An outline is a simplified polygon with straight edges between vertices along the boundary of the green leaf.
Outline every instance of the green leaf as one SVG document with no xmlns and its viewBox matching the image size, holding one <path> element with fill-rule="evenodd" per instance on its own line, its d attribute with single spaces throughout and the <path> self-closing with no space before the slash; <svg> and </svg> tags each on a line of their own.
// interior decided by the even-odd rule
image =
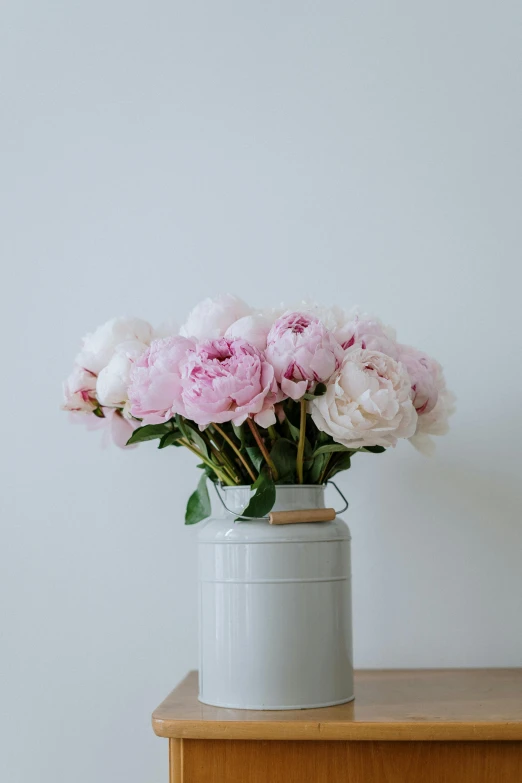
<svg viewBox="0 0 522 783">
<path fill-rule="evenodd" d="M 264 458 L 261 451 L 258 446 L 246 446 L 245 450 L 252 463 L 258 472 L 260 471 L 264 463 Z"/>
<path fill-rule="evenodd" d="M 105 418 L 103 411 L 100 406 L 99 406 L 92 410 L 94 415 L 98 417 L 99 418 Z"/>
<path fill-rule="evenodd" d="M 305 393 L 303 396 L 305 400 L 312 400 L 316 397 L 322 396 L 326 393 L 327 389 L 326 385 L 323 383 L 317 383 L 313 391 Z"/>
<path fill-rule="evenodd" d="M 361 450 L 367 452 L 379 454 L 385 452 L 386 450 L 384 447 L 380 446 L 371 446 L 369 447 L 365 447 Z"/>
<path fill-rule="evenodd" d="M 270 456 L 276 467 L 279 477 L 279 483 L 294 483 L 295 479 L 297 448 L 296 444 L 287 439 L 279 438 L 274 444 L 270 452 Z"/>
<path fill-rule="evenodd" d="M 176 423 L 183 435 L 189 442 L 193 442 L 206 458 L 208 455 L 208 448 L 206 443 L 195 426 L 191 426 L 188 421 L 184 419 L 178 414 L 176 414 Z"/>
<path fill-rule="evenodd" d="M 150 425 L 145 425 L 136 429 L 127 442 L 127 445 L 160 438 L 167 433 L 172 431 L 172 426 L 169 421 L 165 423 Z"/>
<path fill-rule="evenodd" d="M 157 448 L 161 449 L 171 445 L 181 445 L 177 442 L 183 437 L 181 431 L 173 431 L 167 433 L 161 437 L 160 442 Z"/>
<path fill-rule="evenodd" d="M 287 400 L 284 404 L 284 410 L 286 417 L 286 421 L 290 422 L 293 426 L 299 430 L 300 418 L 300 405 L 292 400 Z"/>
<path fill-rule="evenodd" d="M 179 414 L 175 414 L 175 421 L 177 426 L 181 431 L 186 439 L 190 439 L 190 433 L 189 433 L 184 420 Z"/>
<path fill-rule="evenodd" d="M 185 517 L 185 524 L 190 525 L 195 524 L 210 516 L 211 510 L 210 500 L 206 483 L 206 476 L 204 473 L 199 480 L 197 488 L 188 500 Z"/>
<path fill-rule="evenodd" d="M 338 457 L 332 463 L 327 472 L 327 478 L 330 478 L 342 471 L 349 469 L 351 466 L 351 452 L 342 454 Z"/>
<path fill-rule="evenodd" d="M 245 427 L 242 425 L 238 426 L 234 424 L 232 424 L 233 431 L 236 436 L 239 440 L 241 444 L 241 446 L 243 446 L 245 438 Z"/>
<path fill-rule="evenodd" d="M 305 477 L 306 483 L 314 484 L 318 483 L 326 463 L 329 458 L 327 454 L 322 454 L 314 459 Z"/>
<path fill-rule="evenodd" d="M 322 454 L 326 454 L 336 452 L 347 452 L 351 453 L 351 451 L 344 446 L 340 444 L 330 444 L 318 447 L 313 453 L 314 458 Z"/>
<path fill-rule="evenodd" d="M 199 463 L 196 467 L 203 470 L 206 475 L 214 484 L 218 483 L 219 479 L 214 471 L 208 464 L 204 463 Z"/>
<path fill-rule="evenodd" d="M 208 452 L 208 448 L 207 444 L 203 438 L 200 434 L 195 428 L 189 427 L 189 430 L 191 434 L 191 438 L 194 443 L 202 453 L 205 456 L 209 456 Z"/>
<path fill-rule="evenodd" d="M 242 512 L 242 516 L 253 518 L 259 518 L 265 516 L 272 509 L 275 502 L 276 492 L 275 485 L 268 471 L 262 471 L 252 486 L 254 494 L 245 510 Z"/>
<path fill-rule="evenodd" d="M 293 440 L 297 442 L 299 439 L 300 432 L 299 427 L 295 426 L 288 418 L 285 421 L 285 423 Z"/>
</svg>

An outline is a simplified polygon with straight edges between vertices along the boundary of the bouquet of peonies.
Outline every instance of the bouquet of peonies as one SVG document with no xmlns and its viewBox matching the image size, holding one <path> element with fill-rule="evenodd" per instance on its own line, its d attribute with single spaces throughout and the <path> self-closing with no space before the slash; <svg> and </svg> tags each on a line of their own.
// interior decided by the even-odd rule
<svg viewBox="0 0 522 783">
<path fill-rule="evenodd" d="M 203 474 L 187 505 L 186 524 L 196 523 L 211 513 L 206 479 L 230 486 L 252 484 L 253 494 L 244 516 L 263 517 L 274 505 L 276 484 L 323 484 L 335 474 L 349 468 L 353 454 L 360 452 L 380 453 L 405 438 L 424 451 L 432 449 L 430 435 L 445 434 L 454 399 L 447 390 L 440 364 L 422 352 L 396 341 L 394 332 L 373 317 L 303 302 L 297 309 L 255 311 L 235 296 L 225 295 L 198 303 L 178 333 L 155 332 L 147 322 L 134 318 L 115 318 L 85 337 L 72 373 L 64 385 L 64 408 L 93 426 L 108 427 L 117 445 L 128 446 L 149 440 L 159 439 L 159 448 L 184 446 L 198 457 Z"/>
</svg>

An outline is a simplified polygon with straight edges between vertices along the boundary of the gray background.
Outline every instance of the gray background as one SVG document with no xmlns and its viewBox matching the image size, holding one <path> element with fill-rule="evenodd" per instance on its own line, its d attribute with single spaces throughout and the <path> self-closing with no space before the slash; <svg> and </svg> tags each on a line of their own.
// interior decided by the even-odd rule
<svg viewBox="0 0 522 783">
<path fill-rule="evenodd" d="M 185 501 L 198 476 L 190 455 L 174 450 L 158 454 L 151 444 L 127 453 L 100 447 L 100 436 L 70 425 L 60 409 L 60 382 L 68 373 L 82 335 L 114 314 L 136 314 L 157 323 L 170 316 L 181 322 L 191 306 L 205 296 L 229 290 L 262 307 L 311 295 L 323 303 L 358 304 L 398 327 L 400 339 L 420 346 L 441 360 L 459 403 L 451 433 L 428 460 L 405 443 L 381 457 L 361 456 L 341 482 L 352 503 L 348 518 L 354 537 L 355 664 L 366 667 L 507 666 L 522 665 L 521 388 L 520 270 L 522 8 L 518 2 L 196 2 L 71 2 L 8 0 L 0 7 L 2 421 L 1 476 L 2 537 L 0 549 L 1 655 L 0 777 L 8 783 L 159 783 L 167 780 L 167 744 L 152 736 L 149 713 L 185 673 L 196 666 L 196 531 L 181 524 Z"/>
</svg>

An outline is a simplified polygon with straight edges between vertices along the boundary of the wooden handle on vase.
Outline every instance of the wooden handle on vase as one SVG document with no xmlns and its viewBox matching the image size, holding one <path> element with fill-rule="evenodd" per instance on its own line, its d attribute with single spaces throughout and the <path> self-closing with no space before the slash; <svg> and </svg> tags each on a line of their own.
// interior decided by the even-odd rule
<svg viewBox="0 0 522 783">
<path fill-rule="evenodd" d="M 333 521 L 336 516 L 334 508 L 320 508 L 318 509 L 312 509 L 271 512 L 269 515 L 269 523 L 273 525 L 291 524 L 296 523 L 323 522 Z"/>
</svg>

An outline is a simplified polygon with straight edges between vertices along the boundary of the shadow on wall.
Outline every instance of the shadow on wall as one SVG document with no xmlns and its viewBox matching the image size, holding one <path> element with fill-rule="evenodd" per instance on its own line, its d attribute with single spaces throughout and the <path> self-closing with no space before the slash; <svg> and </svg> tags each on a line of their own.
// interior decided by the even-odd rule
<svg viewBox="0 0 522 783">
<path fill-rule="evenodd" d="M 498 473 L 485 461 L 480 469 L 470 457 L 452 463 L 451 458 L 420 459 L 415 455 L 407 455 L 379 473 L 379 486 L 377 492 L 371 466 L 365 466 L 352 477 L 353 487 L 347 496 L 354 501 L 346 517 L 353 535 L 354 619 L 356 665 L 366 667 L 513 666 L 522 663 L 522 632 L 519 619 L 522 613 L 522 598 L 519 588 L 522 541 L 522 485 L 515 476 Z"/>
<path fill-rule="evenodd" d="M 480 469 L 464 462 L 439 462 L 434 465 L 416 465 L 407 481 L 413 480 L 426 495 L 442 499 L 451 499 L 456 520 L 459 511 L 467 515 L 476 515 L 477 522 L 482 519 L 489 522 L 499 536 L 503 533 L 499 526 L 510 528 L 514 523 L 522 527 L 522 481 L 517 481 L 515 476 L 494 472 L 490 467 Z"/>
</svg>

